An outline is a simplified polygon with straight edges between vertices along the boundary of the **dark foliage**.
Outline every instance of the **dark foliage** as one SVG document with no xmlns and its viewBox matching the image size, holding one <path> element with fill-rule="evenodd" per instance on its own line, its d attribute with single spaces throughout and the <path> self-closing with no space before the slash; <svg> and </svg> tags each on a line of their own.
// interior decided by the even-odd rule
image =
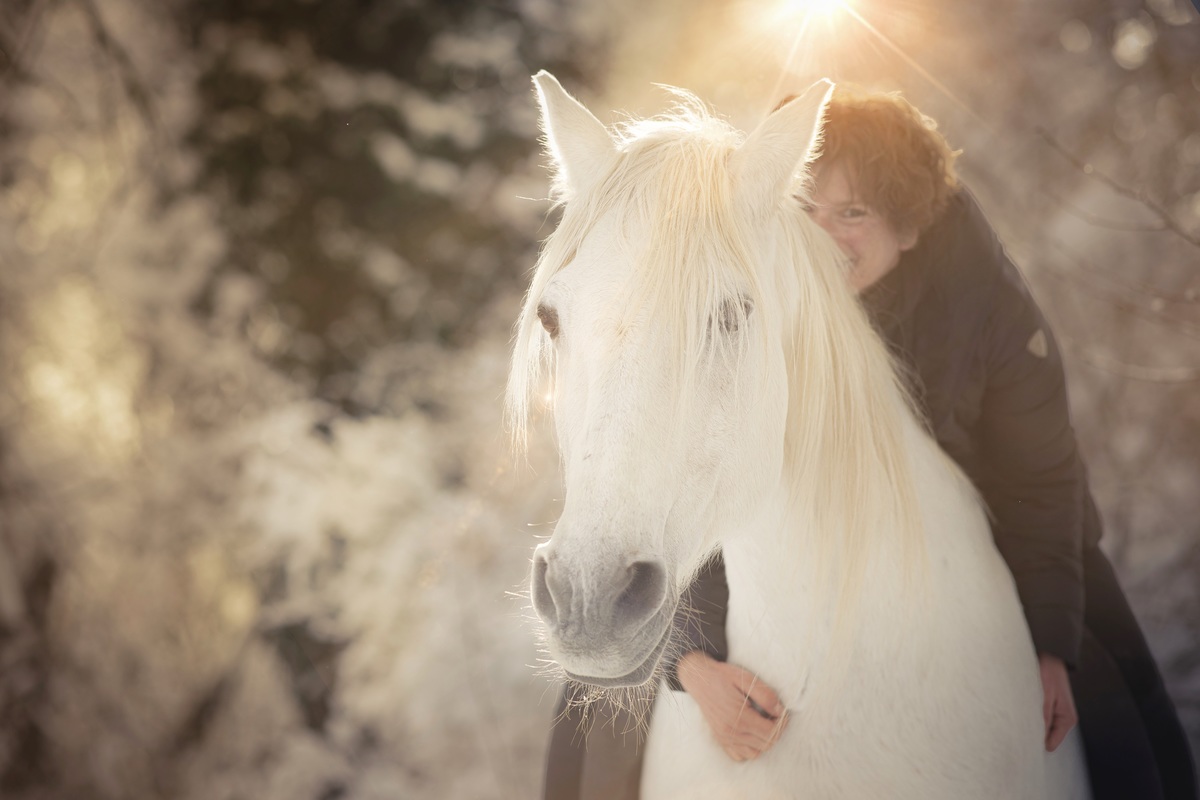
<svg viewBox="0 0 1200 800">
<path fill-rule="evenodd" d="M 472 192 L 466 166 L 488 165 L 488 174 L 506 175 L 530 155 L 535 144 L 529 131 L 515 130 L 503 118 L 514 94 L 529 93 L 528 74 L 546 66 L 571 77 L 582 70 L 568 31 L 525 24 L 521 3 L 448 3 L 365 0 L 306 4 L 231 1 L 188 3 L 181 23 L 205 70 L 199 86 L 204 108 L 189 143 L 205 159 L 198 187 L 220 197 L 232 245 L 227 261 L 195 303 L 199 313 L 210 314 L 222 275 L 234 271 L 260 279 L 269 287 L 259 313 L 286 331 L 282 340 L 265 345 L 263 355 L 297 376 L 313 380 L 318 395 L 360 414 L 371 409 L 349 408 L 349 376 L 366 353 L 388 343 L 423 340 L 460 346 L 473 340 L 476 313 L 500 287 L 514 287 L 529 263 L 529 232 L 514 230 L 484 207 L 461 201 Z M 398 106 L 373 98 L 335 108 L 314 87 L 313 62 L 342 67 L 358 82 L 383 76 L 436 102 L 467 100 L 484 125 L 477 142 L 420 134 Z M 442 192 L 388 175 L 372 155 L 372 140 L 381 133 L 400 138 L 416 156 L 460 167 L 455 185 Z M 516 42 L 511 60 L 471 67 L 442 63 L 431 53 L 440 37 L 458 34 L 469 37 L 498 30 Z M 269 78 L 240 69 L 236 55 L 251 41 L 288 54 L 285 68 Z M 393 285 L 383 285 L 364 268 L 365 249 L 380 248 L 403 259 L 407 273 Z M 300 107 L 281 112 L 270 100 L 282 93 L 295 98 Z M 232 117 L 242 126 L 235 136 L 226 131 Z M 332 249 L 327 241 L 340 237 L 346 246 Z M 269 215 L 255 213 L 267 203 Z"/>
</svg>

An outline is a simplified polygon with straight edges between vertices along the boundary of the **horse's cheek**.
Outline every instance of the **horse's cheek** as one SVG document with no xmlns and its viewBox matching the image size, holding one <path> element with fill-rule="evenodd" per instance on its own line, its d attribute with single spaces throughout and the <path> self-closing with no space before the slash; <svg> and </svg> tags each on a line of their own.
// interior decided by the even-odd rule
<svg viewBox="0 0 1200 800">
<path fill-rule="evenodd" d="M 570 463 L 570 457 L 577 439 L 581 436 L 584 426 L 583 411 L 586 407 L 587 397 L 586 390 L 587 384 L 586 380 L 580 380 L 580 376 L 573 373 L 569 366 L 560 362 L 553 398 L 552 411 L 558 448 L 564 464 Z"/>
<path fill-rule="evenodd" d="M 731 415 L 734 422 L 731 448 L 728 454 L 734 474 L 733 479 L 756 494 L 774 485 L 782 470 L 782 458 L 787 412 L 786 391 L 768 381 L 747 381 L 746 391 L 737 400 L 736 412 Z"/>
</svg>

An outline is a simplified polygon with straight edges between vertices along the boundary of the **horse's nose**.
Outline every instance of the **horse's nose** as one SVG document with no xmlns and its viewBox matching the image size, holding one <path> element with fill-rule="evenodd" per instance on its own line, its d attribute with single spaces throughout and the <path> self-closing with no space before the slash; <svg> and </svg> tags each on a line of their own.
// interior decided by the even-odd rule
<svg viewBox="0 0 1200 800">
<path fill-rule="evenodd" d="M 599 637 L 627 634 L 639 629 L 659 611 L 666 599 L 668 583 L 665 568 L 657 561 L 637 560 L 615 571 L 611 580 L 597 580 L 596 570 L 592 570 L 584 587 L 582 574 L 575 574 L 552 556 L 542 544 L 535 553 L 531 582 L 534 609 L 544 623 L 561 637 L 568 638 L 593 635 Z"/>
<path fill-rule="evenodd" d="M 556 570 L 551 574 L 546 544 L 538 546 L 535 551 L 531 584 L 534 609 L 541 620 L 551 629 L 558 629 L 558 609 L 560 603 L 569 613 L 571 596 L 570 582 L 562 578 L 561 570 Z M 552 581 L 556 586 L 551 588 Z"/>
</svg>

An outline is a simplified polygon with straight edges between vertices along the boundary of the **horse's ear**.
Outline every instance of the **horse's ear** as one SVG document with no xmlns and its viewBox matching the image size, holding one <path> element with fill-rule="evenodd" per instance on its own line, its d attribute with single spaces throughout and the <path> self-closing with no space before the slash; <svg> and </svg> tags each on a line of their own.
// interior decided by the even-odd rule
<svg viewBox="0 0 1200 800">
<path fill-rule="evenodd" d="M 587 108 L 566 92 L 554 76 L 543 69 L 533 77 L 538 97 L 547 152 L 554 160 L 557 169 L 554 181 L 554 189 L 557 196 L 566 200 L 592 187 L 602 176 L 616 153 L 615 142 L 605 127 Z"/>
<path fill-rule="evenodd" d="M 820 141 L 822 117 L 835 87 L 829 80 L 822 79 L 766 118 L 748 137 L 734 155 L 731 165 L 739 191 L 747 201 L 755 205 L 774 204 L 783 195 L 790 192 L 796 170 L 811 158 Z"/>
</svg>

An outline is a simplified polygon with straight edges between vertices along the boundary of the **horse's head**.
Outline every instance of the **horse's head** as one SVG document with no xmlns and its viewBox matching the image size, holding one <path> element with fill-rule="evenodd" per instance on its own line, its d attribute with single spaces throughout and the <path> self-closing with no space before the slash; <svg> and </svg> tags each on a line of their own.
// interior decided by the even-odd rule
<svg viewBox="0 0 1200 800">
<path fill-rule="evenodd" d="M 784 257 L 785 227 L 803 217 L 790 197 L 797 169 L 807 160 L 830 87 L 824 83 L 774 114 L 746 139 L 687 100 L 679 113 L 609 131 L 546 72 L 535 77 L 548 149 L 557 165 L 556 188 L 566 207 L 559 227 L 545 245 L 519 325 L 508 399 L 517 419 L 522 420 L 542 362 L 553 363 L 553 407 L 566 485 L 565 506 L 552 538 L 535 550 L 532 575 L 533 606 L 546 627 L 550 654 L 574 679 L 602 686 L 633 686 L 650 680 L 668 642 L 680 594 L 723 533 L 743 527 L 767 494 L 780 485 L 788 404 L 787 370 L 789 313 L 798 298 L 793 269 L 774 269 Z"/>
</svg>

